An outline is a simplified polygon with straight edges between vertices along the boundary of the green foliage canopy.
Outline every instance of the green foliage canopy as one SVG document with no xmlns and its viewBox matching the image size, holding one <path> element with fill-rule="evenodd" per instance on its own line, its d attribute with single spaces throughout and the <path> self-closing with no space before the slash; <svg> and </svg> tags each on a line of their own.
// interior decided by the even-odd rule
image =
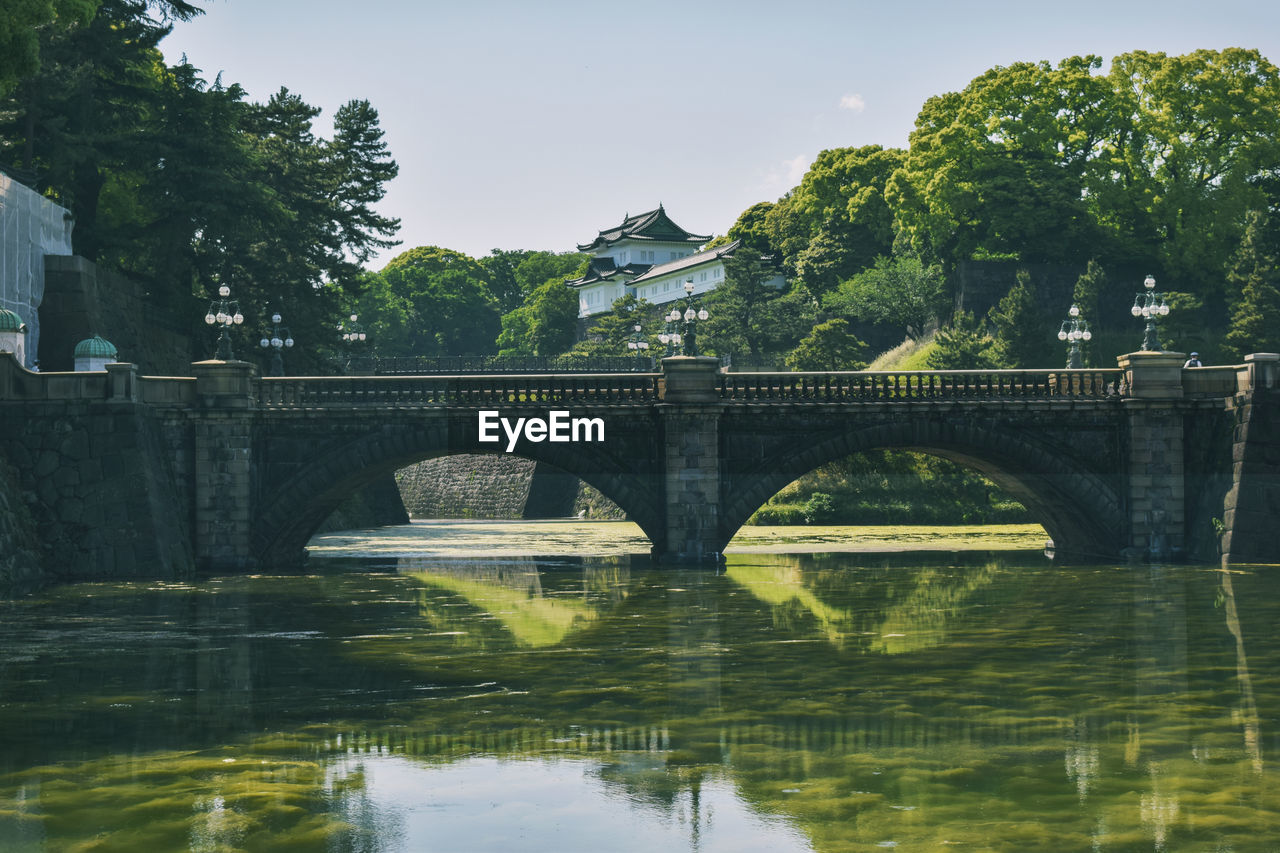
<svg viewBox="0 0 1280 853">
<path fill-rule="evenodd" d="M 816 325 L 786 357 L 786 365 L 793 370 L 808 371 L 864 370 L 868 364 L 865 360 L 866 345 L 850 332 L 848 321 L 842 318 L 834 318 Z"/>
<path fill-rule="evenodd" d="M 919 257 L 910 255 L 877 258 L 873 266 L 842 283 L 823 303 L 826 309 L 845 316 L 888 325 L 905 330 L 910 335 L 917 338 L 924 334 L 926 328 L 945 308 L 945 284 L 940 267 L 924 265 Z"/>
<path fill-rule="evenodd" d="M 493 353 L 500 325 L 497 303 L 488 290 L 486 272 L 481 264 L 463 253 L 432 246 L 423 246 L 403 252 L 386 265 L 361 300 L 361 315 L 381 355 L 479 355 Z"/>
</svg>

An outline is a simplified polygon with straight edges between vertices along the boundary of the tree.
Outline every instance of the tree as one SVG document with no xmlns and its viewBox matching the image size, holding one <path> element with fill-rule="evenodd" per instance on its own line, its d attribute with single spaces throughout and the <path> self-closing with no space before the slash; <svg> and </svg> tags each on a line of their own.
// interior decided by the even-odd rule
<svg viewBox="0 0 1280 853">
<path fill-rule="evenodd" d="M 875 145 L 821 151 L 796 188 L 772 207 L 752 206 L 734 226 L 758 245 L 761 225 L 768 235 L 768 253 L 780 252 L 786 269 L 794 271 L 814 296 L 821 297 L 840 281 L 871 265 L 876 257 L 890 252 L 894 238 L 893 214 L 884 198 L 885 183 L 902 161 L 904 152 Z"/>
<path fill-rule="evenodd" d="M 20 80 L 35 73 L 40 67 L 40 37 L 42 30 L 58 27 L 69 28 L 87 25 L 98 8 L 98 0 L 0 0 L 0 96 L 13 87 Z"/>
<path fill-rule="evenodd" d="M 629 293 L 614 302 L 609 311 L 592 317 L 584 338 L 569 351 L 572 355 L 588 357 L 622 357 L 628 354 L 627 342 L 632 339 L 635 325 L 639 323 L 651 346 L 655 344 L 653 339 L 659 328 L 658 310 L 645 300 Z"/>
<path fill-rule="evenodd" d="M 1100 141 L 1085 183 L 1095 218 L 1109 230 L 1128 258 L 1146 260 L 1165 272 L 1161 279 L 1203 296 L 1220 295 L 1222 270 L 1243 235 L 1245 215 L 1249 209 L 1266 209 L 1258 177 L 1280 160 L 1280 72 L 1255 50 L 1230 48 L 1219 51 L 1203 50 L 1180 56 L 1136 51 L 1116 57 L 1106 78 L 1110 90 L 1106 109 L 1113 125 Z"/>
<path fill-rule="evenodd" d="M 515 310 L 525 304 L 535 291 L 551 278 L 558 278 L 560 282 L 577 274 L 589 256 L 579 253 L 555 253 L 546 251 L 504 250 L 494 248 L 489 255 L 479 259 L 489 275 L 490 289 L 504 313 Z"/>
<path fill-rule="evenodd" d="M 1280 242 L 1280 231 L 1274 219 L 1254 210 L 1248 215 L 1246 230 L 1229 271 L 1229 277 L 1240 289 L 1240 295 L 1231 312 L 1231 323 L 1224 346 L 1229 357 L 1239 361 L 1246 354 L 1254 352 L 1280 352 Z"/>
<path fill-rule="evenodd" d="M 760 202 L 746 209 L 729 229 L 727 233 L 729 240 L 740 240 L 743 250 L 762 256 L 773 255 L 778 251 L 771 239 L 768 226 L 768 215 L 775 205 L 769 202 Z"/>
<path fill-rule="evenodd" d="M 868 365 L 863 359 L 867 345 L 850 333 L 848 322 L 841 318 L 834 318 L 814 326 L 809 333 L 786 357 L 786 365 L 793 370 L 816 371 L 862 370 Z"/>
<path fill-rule="evenodd" d="M 750 252 L 739 249 L 725 259 L 725 279 L 723 284 L 701 299 L 709 314 L 709 319 L 699 326 L 699 349 L 721 355 L 747 353 L 751 363 L 761 364 L 766 353 L 776 352 L 778 342 L 785 339 L 787 332 L 777 321 L 785 319 L 777 316 L 770 310 L 773 303 L 783 297 L 784 292 L 773 284 L 778 274 L 771 265 Z"/>
<path fill-rule="evenodd" d="M 993 340 L 972 313 L 961 310 L 956 312 L 950 324 L 940 329 L 935 336 L 935 347 L 926 358 L 926 368 L 933 370 L 991 369 L 997 365 L 991 353 Z"/>
<path fill-rule="evenodd" d="M 1107 83 L 1091 73 L 1102 64 L 1097 56 L 1067 58 L 1056 67 L 1044 62 L 993 68 L 972 81 L 961 93 L 949 93 L 928 99 L 918 115 L 907 157 L 886 186 L 886 195 L 915 250 L 950 267 L 956 262 L 982 255 L 1014 256 L 1025 261 L 1064 261 L 1073 259 L 1094 230 L 1081 193 L 1087 161 L 1099 139 L 1105 135 Z"/>
<path fill-rule="evenodd" d="M 398 175 L 398 165 L 391 157 L 380 126 L 378 113 L 367 100 L 351 100 L 339 108 L 334 115 L 334 137 L 323 150 L 329 186 L 331 237 L 339 252 L 355 266 L 364 266 L 377 249 L 386 249 L 398 244 L 393 238 L 400 225 L 400 219 L 380 216 L 372 207 L 386 195 L 385 185 Z M 330 276 L 335 277 L 347 270 L 331 269 Z M 334 268 L 343 266 L 335 257 Z"/>
<path fill-rule="evenodd" d="M 502 316 L 502 331 L 498 339 L 499 355 L 510 357 L 523 355 L 554 356 L 564 353 L 573 346 L 577 327 L 578 301 L 573 291 L 565 285 L 563 277 L 557 275 L 548 279 L 532 293 L 524 305 Z"/>
<path fill-rule="evenodd" d="M 937 266 L 925 266 L 918 256 L 882 257 L 876 259 L 874 266 L 850 278 L 825 300 L 824 307 L 838 314 L 903 329 L 913 337 L 919 338 L 945 306 L 945 286 L 941 271 Z"/>
<path fill-rule="evenodd" d="M 1023 268 L 1017 271 L 1015 283 L 1008 292 L 990 312 L 988 319 L 994 331 L 993 355 L 1000 366 L 1007 368 L 1037 368 L 1053 363 L 1053 343 L 1056 339 L 1050 326 L 1052 321 L 1044 316 L 1032 290 L 1029 273 Z"/>
<path fill-rule="evenodd" d="M 494 352 L 500 323 L 496 302 L 489 293 L 483 267 L 473 259 L 459 252 L 432 246 L 409 249 L 389 262 L 360 301 L 360 314 L 381 353 L 389 355 L 476 355 Z"/>
</svg>

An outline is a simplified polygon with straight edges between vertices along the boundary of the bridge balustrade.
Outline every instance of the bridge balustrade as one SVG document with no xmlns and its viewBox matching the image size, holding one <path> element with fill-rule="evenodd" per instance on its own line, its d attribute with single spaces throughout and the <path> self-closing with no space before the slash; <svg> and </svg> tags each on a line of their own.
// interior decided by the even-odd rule
<svg viewBox="0 0 1280 853">
<path fill-rule="evenodd" d="M 941 400 L 948 399 L 1099 399 L 1123 395 L 1123 371 L 1116 369 L 1091 369 L 1087 370 L 1053 370 L 867 371 L 837 372 L 725 373 L 719 377 L 720 399 L 732 401 L 773 401 L 818 402 Z"/>
<path fill-rule="evenodd" d="M 582 404 L 652 403 L 658 400 L 658 374 L 631 374 L 516 375 L 395 377 L 387 376 L 290 378 L 286 377 L 263 377 L 258 384 L 258 405 L 263 408 L 287 409 L 341 407 L 505 406 L 527 404 Z"/>
</svg>

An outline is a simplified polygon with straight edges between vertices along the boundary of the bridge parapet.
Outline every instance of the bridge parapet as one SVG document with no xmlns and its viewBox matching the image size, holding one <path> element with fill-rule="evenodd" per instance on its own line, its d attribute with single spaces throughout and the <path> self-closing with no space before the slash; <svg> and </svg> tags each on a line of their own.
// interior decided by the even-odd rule
<svg viewBox="0 0 1280 853">
<path fill-rule="evenodd" d="M 646 404 L 658 401 L 658 374 L 646 373 L 606 374 L 540 374 L 480 376 L 474 375 L 404 377 L 388 376 L 362 376 L 290 378 L 264 377 L 258 381 L 257 405 L 267 409 L 303 409 L 325 407 L 384 407 L 403 408 L 461 406 L 494 406 L 568 404 L 589 405 Z"/>
<path fill-rule="evenodd" d="M 724 373 L 719 378 L 720 398 L 725 401 L 839 402 L 969 399 L 1102 399 L 1122 397 L 1124 373 L 1118 369 L 1065 370 L 1038 370 L 883 371 L 748 373 Z"/>
<path fill-rule="evenodd" d="M 1241 368 L 1232 365 L 1194 368 L 1184 368 L 1181 375 L 1184 398 L 1220 398 L 1234 395 L 1240 389 L 1237 373 Z"/>
</svg>

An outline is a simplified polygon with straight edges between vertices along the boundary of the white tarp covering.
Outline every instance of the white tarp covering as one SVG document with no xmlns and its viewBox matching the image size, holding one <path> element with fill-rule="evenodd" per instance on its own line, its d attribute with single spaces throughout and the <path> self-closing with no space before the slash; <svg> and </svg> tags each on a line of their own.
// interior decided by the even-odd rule
<svg viewBox="0 0 1280 853">
<path fill-rule="evenodd" d="M 27 323 L 26 359 L 28 368 L 33 365 L 38 349 L 39 324 L 37 312 L 44 295 L 44 255 L 72 255 L 71 231 L 72 223 L 67 210 L 0 172 L 0 307 L 15 311 Z"/>
</svg>

